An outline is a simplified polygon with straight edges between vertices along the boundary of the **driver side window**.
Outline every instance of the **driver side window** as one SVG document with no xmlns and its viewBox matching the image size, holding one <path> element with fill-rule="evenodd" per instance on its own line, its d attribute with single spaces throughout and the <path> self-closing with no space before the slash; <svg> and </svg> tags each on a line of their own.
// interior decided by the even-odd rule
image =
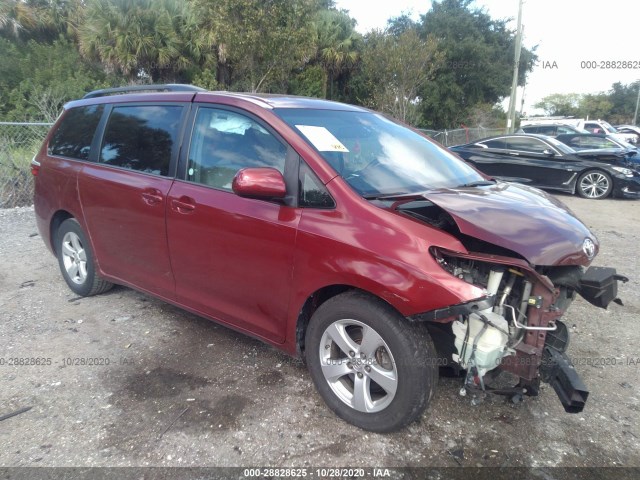
<svg viewBox="0 0 640 480">
<path fill-rule="evenodd" d="M 221 109 L 202 107 L 197 112 L 189 150 L 187 173 L 187 180 L 212 187 L 230 191 L 233 178 L 239 170 L 249 167 L 270 167 L 284 173 L 287 148 L 279 140 L 252 118 L 236 112 Z"/>
</svg>

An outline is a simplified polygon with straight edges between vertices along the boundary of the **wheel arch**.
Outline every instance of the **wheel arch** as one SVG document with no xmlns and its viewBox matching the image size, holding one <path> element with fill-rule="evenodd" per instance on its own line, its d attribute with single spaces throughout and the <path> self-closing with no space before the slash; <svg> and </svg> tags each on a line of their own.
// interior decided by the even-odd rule
<svg viewBox="0 0 640 480">
<path fill-rule="evenodd" d="M 56 239 L 56 234 L 61 224 L 66 220 L 71 218 L 75 218 L 71 213 L 65 210 L 59 210 L 54 213 L 51 219 L 49 229 L 49 239 L 50 247 L 55 256 L 57 254 L 55 237 Z"/>
<path fill-rule="evenodd" d="M 299 357 L 304 358 L 305 344 L 305 334 L 310 321 L 315 311 L 323 304 L 330 299 L 336 296 L 349 291 L 355 291 L 360 292 L 372 298 L 383 302 L 402 316 L 404 316 L 393 305 L 383 298 L 371 292 L 351 285 L 343 284 L 334 284 L 321 287 L 308 296 L 299 312 L 296 320 L 295 337 L 295 343 L 296 353 Z"/>
</svg>

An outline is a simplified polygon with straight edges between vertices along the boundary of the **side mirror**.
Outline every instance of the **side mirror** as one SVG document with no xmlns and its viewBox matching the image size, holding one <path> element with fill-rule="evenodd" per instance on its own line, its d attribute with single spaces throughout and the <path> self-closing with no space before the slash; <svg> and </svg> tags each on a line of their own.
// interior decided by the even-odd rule
<svg viewBox="0 0 640 480">
<path fill-rule="evenodd" d="M 551 156 L 549 157 L 555 156 L 555 152 L 553 150 L 549 149 L 544 149 L 542 153 L 547 156 Z"/>
<path fill-rule="evenodd" d="M 233 192 L 242 197 L 251 197 L 267 199 L 282 198 L 286 197 L 286 187 L 284 179 L 281 173 L 277 170 L 273 168 L 244 168 L 237 172 L 232 181 L 232 188 Z"/>
</svg>

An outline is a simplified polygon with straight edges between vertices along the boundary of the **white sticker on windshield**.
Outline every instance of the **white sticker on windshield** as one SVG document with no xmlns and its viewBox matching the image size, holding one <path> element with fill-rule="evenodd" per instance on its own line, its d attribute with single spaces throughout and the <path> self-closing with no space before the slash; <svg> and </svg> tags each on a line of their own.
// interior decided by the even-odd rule
<svg viewBox="0 0 640 480">
<path fill-rule="evenodd" d="M 349 151 L 335 136 L 324 127 L 301 125 L 295 125 L 319 151 L 342 152 L 348 153 Z"/>
</svg>

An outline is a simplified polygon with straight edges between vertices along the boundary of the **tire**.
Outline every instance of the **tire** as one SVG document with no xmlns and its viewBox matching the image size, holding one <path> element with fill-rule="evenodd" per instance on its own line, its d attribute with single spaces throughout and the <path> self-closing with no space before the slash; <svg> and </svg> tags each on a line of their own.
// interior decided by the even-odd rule
<svg viewBox="0 0 640 480">
<path fill-rule="evenodd" d="M 434 393 L 438 372 L 435 349 L 425 326 L 411 324 L 388 304 L 363 292 L 351 291 L 339 295 L 328 300 L 319 307 L 312 317 L 305 335 L 305 357 L 314 384 L 327 405 L 341 418 L 362 429 L 375 432 L 389 432 L 398 430 L 416 420 L 422 415 Z"/>
<path fill-rule="evenodd" d="M 602 199 L 607 197 L 610 195 L 613 188 L 613 183 L 610 175 L 600 170 L 588 170 L 579 176 L 576 186 L 576 191 L 580 197 L 591 199 Z"/>
<path fill-rule="evenodd" d="M 56 242 L 55 247 L 61 272 L 69 288 L 76 294 L 84 297 L 96 295 L 107 291 L 112 288 L 113 284 L 99 277 L 96 271 L 93 253 L 90 245 L 78 222 L 71 217 L 60 224 L 55 236 Z"/>
</svg>

